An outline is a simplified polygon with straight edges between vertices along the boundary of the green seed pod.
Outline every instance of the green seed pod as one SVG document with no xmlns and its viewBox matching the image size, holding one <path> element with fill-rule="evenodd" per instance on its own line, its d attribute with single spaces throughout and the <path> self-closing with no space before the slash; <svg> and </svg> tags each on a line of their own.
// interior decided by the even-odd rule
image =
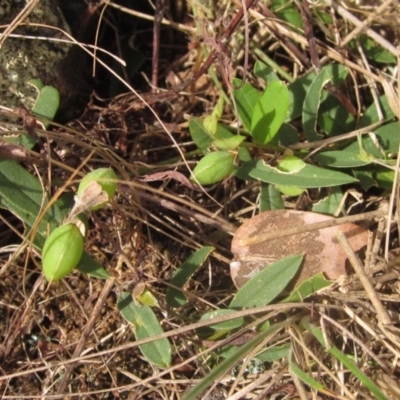
<svg viewBox="0 0 400 400">
<path fill-rule="evenodd" d="M 60 226 L 55 229 L 46 240 L 43 248 L 42 255 L 43 272 L 46 279 L 50 282 L 58 281 L 70 273 L 78 264 L 83 253 L 84 245 L 84 240 L 79 230 L 75 224 L 71 223 Z"/>
<path fill-rule="evenodd" d="M 108 180 L 113 179 L 117 179 L 116 175 L 112 168 L 102 168 L 95 170 L 88 174 L 81 180 L 77 193 L 77 197 L 84 203 L 86 203 L 86 200 L 93 201 L 92 197 L 97 193 L 89 186 L 93 181 L 97 183 L 101 186 L 101 190 L 106 193 L 108 197 L 107 201 L 96 204 L 87 208 L 92 211 L 99 209 L 103 207 L 105 203 L 113 197 L 116 191 L 117 187 L 117 183 L 108 181 Z"/>
</svg>

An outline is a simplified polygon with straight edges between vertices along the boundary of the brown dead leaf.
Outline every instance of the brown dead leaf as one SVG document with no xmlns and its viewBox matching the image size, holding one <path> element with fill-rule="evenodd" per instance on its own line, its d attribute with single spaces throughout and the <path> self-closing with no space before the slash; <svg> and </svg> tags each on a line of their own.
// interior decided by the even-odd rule
<svg viewBox="0 0 400 400">
<path fill-rule="evenodd" d="M 302 268 L 296 281 L 296 286 L 321 271 L 329 279 L 335 280 L 346 275 L 345 262 L 347 257 L 336 239 L 336 235 L 340 229 L 345 234 L 355 252 L 367 244 L 367 230 L 352 223 L 348 223 L 327 228 L 300 233 L 285 237 L 243 245 L 248 238 L 254 238 L 261 234 L 274 231 L 278 232 L 285 229 L 306 225 L 311 225 L 320 221 L 333 220 L 335 218 L 315 213 L 290 210 L 275 210 L 261 213 L 245 222 L 236 232 L 232 241 L 231 249 L 235 259 L 231 264 L 231 275 L 235 285 L 239 288 L 259 271 L 273 262 L 290 255 L 304 254 L 305 258 Z"/>
</svg>

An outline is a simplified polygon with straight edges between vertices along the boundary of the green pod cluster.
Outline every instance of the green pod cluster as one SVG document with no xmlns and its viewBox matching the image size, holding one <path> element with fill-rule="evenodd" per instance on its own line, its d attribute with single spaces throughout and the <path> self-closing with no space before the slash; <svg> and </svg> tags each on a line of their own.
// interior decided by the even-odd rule
<svg viewBox="0 0 400 400">
<path fill-rule="evenodd" d="M 57 228 L 47 238 L 43 248 L 42 255 L 43 272 L 46 279 L 50 282 L 58 281 L 70 273 L 78 264 L 82 256 L 84 248 L 84 240 L 82 235 L 76 225 L 72 223 L 68 223 Z"/>
</svg>

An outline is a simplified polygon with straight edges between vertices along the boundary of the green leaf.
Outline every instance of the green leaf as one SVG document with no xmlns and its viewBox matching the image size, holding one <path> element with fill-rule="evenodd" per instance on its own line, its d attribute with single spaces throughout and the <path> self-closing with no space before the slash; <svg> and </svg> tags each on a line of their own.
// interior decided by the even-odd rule
<svg viewBox="0 0 400 400">
<path fill-rule="evenodd" d="M 304 168 L 298 172 L 292 173 L 283 172 L 278 169 L 265 164 L 262 160 L 247 162 L 242 168 L 246 168 L 250 177 L 265 182 L 277 185 L 288 186 L 300 188 L 309 188 L 332 187 L 357 182 L 357 179 L 341 172 L 329 170 L 306 164 Z"/>
<path fill-rule="evenodd" d="M 359 126 L 360 128 L 368 126 L 375 122 L 379 120 L 380 116 L 378 112 L 377 106 L 374 101 L 366 110 L 361 118 L 359 122 Z M 378 100 L 380 110 L 382 114 L 384 121 L 387 121 L 394 118 L 394 114 L 388 102 L 386 95 L 382 95 Z"/>
<path fill-rule="evenodd" d="M 363 34 L 357 35 L 357 40 L 360 46 L 368 59 L 372 60 L 375 62 L 383 64 L 389 64 L 394 65 L 397 61 L 396 56 L 381 46 L 377 46 L 374 40 Z M 349 43 L 351 48 L 356 49 L 357 47 L 354 40 Z"/>
<path fill-rule="evenodd" d="M 206 340 L 215 340 L 220 338 L 231 331 L 240 327 L 244 324 L 244 318 L 238 318 L 215 324 L 211 324 L 208 326 L 197 329 L 196 331 L 200 338 Z M 219 309 L 210 311 L 202 315 L 200 319 L 201 321 L 205 321 L 231 314 L 236 312 L 235 310 L 227 309 Z"/>
<path fill-rule="evenodd" d="M 211 144 L 213 139 L 206 129 L 205 129 L 203 124 L 200 119 L 195 117 L 190 119 L 189 124 L 189 131 L 192 139 L 200 150 L 205 154 L 207 154 L 208 149 Z"/>
<path fill-rule="evenodd" d="M 395 171 L 382 168 L 377 168 L 374 174 L 374 176 L 379 185 L 379 187 L 387 190 L 391 190 L 393 187 L 393 185 L 395 177 Z"/>
<path fill-rule="evenodd" d="M 183 395 L 182 400 L 191 400 L 196 399 L 210 386 L 223 376 L 226 372 L 230 370 L 241 360 L 250 354 L 251 351 L 267 337 L 277 331 L 285 327 L 287 323 L 286 322 L 275 324 L 265 331 L 260 333 L 241 347 L 235 352 L 219 364 L 205 377 L 191 389 Z"/>
<path fill-rule="evenodd" d="M 32 86 L 37 90 L 38 94 L 39 94 L 41 90 L 42 90 L 44 86 L 43 82 L 39 79 L 35 78 L 31 79 L 27 82 L 27 83 Z"/>
<path fill-rule="evenodd" d="M 400 139 L 399 130 L 399 126 L 398 122 L 393 122 L 377 128 L 374 132 L 379 141 L 380 146 L 387 152 L 397 154 L 399 147 Z M 380 159 L 384 159 L 383 155 L 374 143 L 370 136 L 364 135 L 362 138 L 362 144 L 363 148 L 367 153 L 376 158 Z M 349 151 L 354 153 L 360 150 L 358 142 L 354 142 L 344 149 L 345 151 Z"/>
<path fill-rule="evenodd" d="M 224 101 L 224 97 L 220 96 L 212 112 L 212 114 L 207 116 L 203 121 L 204 128 L 213 136 L 215 136 L 217 132 L 217 130 L 218 122 L 222 115 L 223 111 Z"/>
<path fill-rule="evenodd" d="M 354 170 L 353 171 L 353 175 L 359 180 L 361 188 L 366 191 L 370 189 L 372 187 L 377 187 L 379 186 L 377 182 L 374 178 L 372 173 L 370 170 L 356 169 Z"/>
<path fill-rule="evenodd" d="M 251 129 L 251 121 L 255 105 L 256 105 L 261 95 L 258 90 L 248 83 L 246 83 L 239 89 L 234 89 L 234 96 L 236 103 L 240 119 L 243 125 L 249 133 Z M 233 80 L 235 87 L 239 87 L 242 82 L 240 79 L 235 79 Z"/>
<path fill-rule="evenodd" d="M 367 165 L 371 163 L 361 159 L 359 155 L 360 153 L 359 151 L 355 152 L 347 150 L 334 150 L 332 151 L 327 151 L 319 153 L 313 156 L 313 161 L 314 160 L 323 165 L 336 168 L 352 168 Z"/>
<path fill-rule="evenodd" d="M 343 198 L 343 194 L 340 187 L 332 187 L 328 196 L 312 205 L 312 211 L 318 213 L 322 214 L 333 215 L 338 209 L 340 205 Z"/>
<path fill-rule="evenodd" d="M 291 344 L 289 343 L 285 343 L 287 344 L 279 345 L 275 345 L 272 347 L 256 355 L 256 358 L 261 361 L 266 362 L 272 362 L 280 360 L 283 358 L 288 357 L 288 354 L 291 348 Z"/>
<path fill-rule="evenodd" d="M 33 149 L 33 148 L 36 144 L 36 140 L 30 135 L 26 133 L 22 133 L 17 136 L 2 136 L 2 139 L 6 142 L 11 143 L 29 150 Z"/>
<path fill-rule="evenodd" d="M 253 158 L 248 148 L 241 146 L 238 149 L 238 157 L 240 161 L 245 162 L 251 161 Z"/>
<path fill-rule="evenodd" d="M 276 187 L 281 193 L 281 194 L 292 197 L 300 196 L 305 190 L 304 188 L 299 188 L 288 186 L 277 185 Z"/>
<path fill-rule="evenodd" d="M 279 170 L 285 172 L 294 173 L 299 172 L 304 168 L 305 168 L 307 164 L 304 161 L 297 157 L 293 156 L 286 156 L 279 162 L 278 167 Z"/>
<path fill-rule="evenodd" d="M 285 299 L 281 302 L 302 302 L 306 298 L 314 294 L 320 290 L 331 285 L 333 282 L 326 279 L 322 273 L 319 273 L 303 282 L 297 287 L 293 290 L 291 294 Z"/>
<path fill-rule="evenodd" d="M 284 209 L 284 203 L 282 197 L 280 193 L 277 189 L 275 185 L 271 185 L 261 182 L 260 198 L 260 202 L 259 207 L 260 212 L 279 209 Z"/>
<path fill-rule="evenodd" d="M 302 118 L 303 130 L 307 140 L 311 142 L 322 138 L 316 133 L 317 127 L 317 121 L 318 111 L 320 104 L 321 99 L 321 95 L 324 85 L 330 81 L 330 76 L 327 70 L 323 68 L 317 75 L 309 87 L 304 101 L 302 114 Z"/>
<path fill-rule="evenodd" d="M 86 252 L 84 252 L 77 267 L 78 270 L 91 276 L 100 279 L 107 279 L 109 276 L 109 274 L 105 268 L 94 259 L 91 255 Z"/>
<path fill-rule="evenodd" d="M 331 354 L 340 362 L 365 386 L 377 399 L 382 400 L 386 400 L 386 398 L 380 390 L 371 379 L 367 376 L 351 361 L 347 355 L 340 351 L 337 347 L 332 344 L 328 344 L 325 342 L 323 334 L 320 328 L 309 322 L 309 317 L 305 317 L 302 321 L 302 325 L 306 328 L 306 331 L 311 333 L 319 342 L 323 346 L 327 352 Z"/>
<path fill-rule="evenodd" d="M 328 135 L 331 136 L 339 135 L 345 132 L 353 131 L 356 127 L 356 122 L 353 116 L 349 112 L 347 108 L 335 97 L 328 92 L 324 91 L 321 96 L 321 101 L 319 106 L 317 119 L 319 127 Z"/>
<path fill-rule="evenodd" d="M 313 379 L 313 378 L 303 371 L 300 368 L 297 364 L 290 360 L 289 365 L 290 372 L 294 373 L 299 379 L 312 388 L 318 391 L 322 392 L 326 392 L 324 385 Z"/>
<path fill-rule="evenodd" d="M 240 135 L 238 135 L 228 138 L 220 139 L 216 139 L 213 141 L 213 145 L 218 148 L 222 150 L 236 150 L 245 139 L 245 137 Z"/>
<path fill-rule="evenodd" d="M 117 305 L 119 310 L 124 319 L 133 325 L 136 340 L 142 340 L 164 333 L 154 313 L 150 307 L 143 305 L 136 305 L 130 293 L 125 292 L 118 298 Z M 171 355 L 172 351 L 170 342 L 165 338 L 144 344 L 139 346 L 139 348 L 145 358 L 152 364 L 162 368 L 168 368 L 171 363 Z"/>
<path fill-rule="evenodd" d="M 312 72 L 299 78 L 288 86 L 289 96 L 289 100 L 288 111 L 287 116 L 285 121 L 288 122 L 292 121 L 300 117 L 302 113 L 304 100 L 308 89 L 311 83 L 315 77 L 315 72 Z"/>
<path fill-rule="evenodd" d="M 251 134 L 256 141 L 263 144 L 272 142 L 279 129 L 285 120 L 289 102 L 288 90 L 285 84 L 280 81 L 275 81 L 268 85 L 261 97 L 255 105 L 251 121 Z"/>
<path fill-rule="evenodd" d="M 280 127 L 276 137 L 276 141 L 282 146 L 284 147 L 288 147 L 294 144 L 298 143 L 298 133 L 296 129 L 291 125 L 287 123 L 283 123 L 281 127 Z"/>
<path fill-rule="evenodd" d="M 254 67 L 254 75 L 264 80 L 267 84 L 271 83 L 275 81 L 279 81 L 280 80 L 278 76 L 273 70 L 272 68 L 261 61 L 260 60 L 256 60 Z"/>
<path fill-rule="evenodd" d="M 182 288 L 198 268 L 202 265 L 209 255 L 215 248 L 210 246 L 206 246 L 196 251 L 186 259 L 182 265 L 176 271 L 171 279 L 170 284 L 180 288 Z M 170 307 L 179 307 L 184 305 L 187 301 L 186 297 L 183 292 L 179 290 L 172 287 L 168 287 L 166 298 L 167 302 Z"/>
<path fill-rule="evenodd" d="M 199 183 L 203 185 L 207 185 L 217 183 L 230 176 L 235 169 L 234 162 L 235 154 L 225 151 L 216 151 L 218 152 L 213 152 L 206 155 L 200 160 L 194 169 L 192 173 Z M 192 182 L 196 182 L 197 181 L 191 178 Z"/>
<path fill-rule="evenodd" d="M 47 119 L 51 121 L 53 120 L 57 111 L 59 107 L 60 102 L 60 98 L 59 93 L 57 89 L 51 86 L 44 86 L 40 91 L 39 95 L 34 105 L 32 112 L 35 116 L 42 117 Z"/>
<path fill-rule="evenodd" d="M 48 203 L 48 195 L 44 193 L 40 182 L 19 164 L 13 161 L 9 160 L 0 159 L 0 206 L 7 209 L 23 221 L 27 232 L 35 225 L 39 215 L 43 209 Z M 61 222 L 62 216 L 60 211 L 56 205 L 53 205 L 44 216 L 38 225 L 35 237 L 33 243 L 40 250 L 43 246 L 48 233 L 58 227 Z"/>
<path fill-rule="evenodd" d="M 261 306 L 269 304 L 281 293 L 294 277 L 299 269 L 303 260 L 303 256 L 299 255 L 290 256 L 273 263 L 264 268 L 242 286 L 234 297 L 229 306 L 231 308 L 249 308 Z"/>
</svg>

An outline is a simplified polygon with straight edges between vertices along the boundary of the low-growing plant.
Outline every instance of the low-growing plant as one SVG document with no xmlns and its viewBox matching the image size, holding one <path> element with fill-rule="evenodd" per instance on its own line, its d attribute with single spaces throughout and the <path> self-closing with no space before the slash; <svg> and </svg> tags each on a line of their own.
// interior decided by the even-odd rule
<svg viewBox="0 0 400 400">
<path fill-rule="evenodd" d="M 326 66 L 318 74 L 313 72 L 300 78 L 287 86 L 264 64 L 257 62 L 253 73 L 264 80 L 266 88 L 263 92 L 248 84 L 236 79 L 234 95 L 241 125 L 240 135 L 236 133 L 236 128 L 218 123 L 222 105 L 218 104 L 211 115 L 203 119 L 191 118 L 189 126 L 191 137 L 204 155 L 193 170 L 192 181 L 206 186 L 234 176 L 239 179 L 261 181 L 261 198 L 265 202 L 259 206 L 265 211 L 265 204 L 271 201 L 271 192 L 295 196 L 309 188 L 337 187 L 348 184 L 359 183 L 364 190 L 374 185 L 387 188 L 393 183 L 394 172 L 384 168 L 390 168 L 391 157 L 398 152 L 399 138 L 395 133 L 398 128 L 397 123 L 388 122 L 395 116 L 385 95 L 379 99 L 384 118 L 379 128 L 375 129 L 373 134 L 365 135 L 370 129 L 371 124 L 377 125 L 377 108 L 375 104 L 369 106 L 358 123 L 348 109 L 331 94 L 323 90 L 324 85 L 329 82 L 337 86 L 348 76 L 346 68 L 337 64 Z M 264 161 L 267 154 L 281 154 L 274 166 Z M 299 138 L 303 135 L 308 143 L 299 143 Z M 322 148 L 329 145 L 329 149 L 316 152 L 315 148 Z M 299 119 L 301 123 L 300 133 L 298 126 Z"/>
</svg>

